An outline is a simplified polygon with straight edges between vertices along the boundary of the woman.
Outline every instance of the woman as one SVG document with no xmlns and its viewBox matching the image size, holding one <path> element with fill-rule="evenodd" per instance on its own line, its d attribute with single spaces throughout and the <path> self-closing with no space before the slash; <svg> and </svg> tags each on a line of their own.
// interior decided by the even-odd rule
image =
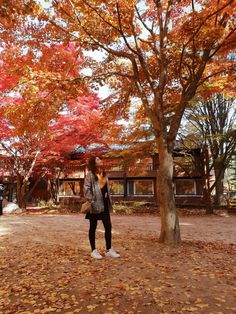
<svg viewBox="0 0 236 314">
<path fill-rule="evenodd" d="M 104 227 L 105 231 L 106 251 L 106 256 L 111 257 L 120 257 L 120 255 L 112 249 L 111 244 L 111 240 L 112 236 L 111 232 L 112 228 L 110 216 L 110 212 L 112 209 L 112 205 L 109 188 L 108 179 L 105 172 L 102 168 L 103 164 L 100 158 L 96 157 L 91 157 L 88 164 L 89 171 L 85 178 L 84 187 L 84 194 L 87 200 L 91 202 L 92 208 L 91 212 L 86 214 L 85 218 L 89 219 L 90 223 L 89 234 L 89 239 L 92 251 L 91 256 L 96 259 L 103 259 L 102 255 L 98 252 L 96 248 L 95 239 L 97 224 L 97 220 L 102 220 Z"/>
</svg>

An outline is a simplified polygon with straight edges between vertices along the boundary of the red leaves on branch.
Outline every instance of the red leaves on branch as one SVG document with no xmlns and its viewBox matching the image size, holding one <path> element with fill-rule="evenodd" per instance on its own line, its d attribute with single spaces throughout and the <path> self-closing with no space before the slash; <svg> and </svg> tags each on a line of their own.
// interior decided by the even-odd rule
<svg viewBox="0 0 236 314">
<path fill-rule="evenodd" d="M 15 170 L 24 176 L 30 169 L 31 173 L 37 170 L 40 174 L 43 169 L 54 167 L 66 161 L 71 152 L 82 147 L 84 151 L 89 150 L 92 144 L 104 145 L 101 132 L 98 132 L 98 125 L 101 118 L 99 100 L 80 79 L 80 72 L 83 67 L 84 63 L 80 52 L 74 44 L 43 46 L 40 53 L 36 55 L 31 51 L 23 56 L 19 50 L 12 56 L 12 50 L 2 52 L 5 59 L 11 58 L 11 67 L 6 62 L 1 64 L 2 81 L 1 90 L 0 123 L 1 130 L 0 143 L 8 157 L 10 167 L 18 166 Z"/>
</svg>

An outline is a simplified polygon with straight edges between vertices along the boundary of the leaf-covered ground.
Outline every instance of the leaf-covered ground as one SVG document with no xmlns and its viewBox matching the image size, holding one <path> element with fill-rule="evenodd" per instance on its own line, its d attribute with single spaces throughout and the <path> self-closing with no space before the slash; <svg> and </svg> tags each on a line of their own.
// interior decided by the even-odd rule
<svg viewBox="0 0 236 314">
<path fill-rule="evenodd" d="M 180 217 L 183 243 L 177 247 L 167 247 L 158 243 L 157 238 L 160 228 L 160 218 L 156 216 L 119 216 L 113 215 L 113 247 L 122 254 L 120 259 L 105 258 L 99 261 L 90 258 L 89 246 L 87 236 L 88 223 L 81 214 L 77 215 L 29 215 L 7 216 L 0 217 L 0 314 L 26 313 L 99 313 L 103 314 L 170 313 L 194 313 L 231 314 L 236 313 L 235 263 L 236 259 L 236 232 L 235 228 L 236 216 L 228 217 Z M 97 247 L 104 254 L 104 236 L 102 224 L 99 223 L 97 233 Z"/>
</svg>

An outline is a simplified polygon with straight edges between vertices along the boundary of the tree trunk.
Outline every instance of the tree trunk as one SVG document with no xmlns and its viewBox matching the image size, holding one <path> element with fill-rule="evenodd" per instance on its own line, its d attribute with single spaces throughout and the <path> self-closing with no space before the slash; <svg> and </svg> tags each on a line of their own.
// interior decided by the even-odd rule
<svg viewBox="0 0 236 314">
<path fill-rule="evenodd" d="M 208 149 L 206 146 L 204 149 L 204 164 L 205 171 L 204 178 L 205 182 L 203 190 L 204 192 L 204 197 L 206 209 L 206 214 L 213 214 L 213 210 L 211 198 L 211 193 L 210 180 L 210 176 L 209 159 L 209 154 Z"/>
<path fill-rule="evenodd" d="M 214 213 L 211 200 L 211 192 L 206 185 L 206 180 L 204 180 L 205 184 L 203 188 L 203 194 L 204 202 L 206 210 L 206 214 L 212 214 Z"/>
<path fill-rule="evenodd" d="M 160 144 L 158 140 L 159 165 L 159 168 L 157 172 L 157 190 L 158 200 L 161 216 L 161 231 L 159 239 L 160 243 L 173 244 L 177 244 L 181 242 L 179 223 L 178 217 L 176 211 L 174 194 L 173 183 L 173 159 L 172 152 L 168 152 L 167 146 L 161 142 Z"/>
<path fill-rule="evenodd" d="M 218 208 L 219 207 L 222 205 L 223 196 L 224 188 L 224 183 L 223 185 L 224 178 L 224 174 L 222 170 L 217 168 L 214 169 L 216 182 L 215 189 L 215 200 L 214 198 L 215 204 Z"/>
<path fill-rule="evenodd" d="M 22 209 L 26 209 L 26 203 L 25 199 L 26 193 L 26 185 L 23 179 L 19 174 L 17 177 L 17 189 L 16 194 L 17 202 L 18 206 Z"/>
<path fill-rule="evenodd" d="M 56 203 L 57 205 L 58 199 L 57 201 L 58 191 L 59 189 L 57 179 L 52 178 L 50 179 L 47 180 L 48 185 L 47 183 L 48 190 L 50 194 L 51 199 L 55 205 Z"/>
</svg>

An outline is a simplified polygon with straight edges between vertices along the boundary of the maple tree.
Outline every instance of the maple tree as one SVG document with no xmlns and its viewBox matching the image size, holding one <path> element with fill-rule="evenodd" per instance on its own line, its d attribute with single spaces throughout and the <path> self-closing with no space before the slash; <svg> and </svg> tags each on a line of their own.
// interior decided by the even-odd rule
<svg viewBox="0 0 236 314">
<path fill-rule="evenodd" d="M 27 199 L 32 191 L 28 191 L 29 180 L 36 171 L 38 180 L 46 175 L 51 176 L 55 173 L 55 169 L 67 163 L 68 155 L 78 147 L 86 148 L 95 143 L 99 143 L 104 146 L 101 136 L 97 133 L 96 128 L 99 123 L 101 116 L 99 112 L 99 102 L 97 96 L 89 92 L 85 84 L 78 85 L 79 72 L 83 63 L 82 59 L 78 57 L 78 52 L 73 45 L 65 46 L 64 45 L 44 47 L 38 60 L 32 60 L 32 55 L 20 57 L 19 53 L 15 54 L 14 62 L 9 71 L 8 64 L 2 66 L 12 84 L 2 84 L 1 96 L 0 117 L 1 129 L 0 144 L 3 151 L 1 155 L 6 165 L 17 176 L 17 200 L 20 207 L 25 208 Z M 5 50 L 2 54 L 2 58 L 6 60 L 10 51 Z M 10 79 L 15 67 L 14 80 Z M 74 76 L 77 80 L 76 88 L 74 84 Z"/>
<path fill-rule="evenodd" d="M 107 99 L 107 106 L 112 108 L 117 117 L 126 113 L 128 107 L 132 102 L 132 98 L 138 98 L 144 109 L 144 113 L 151 121 L 155 135 L 159 158 L 158 181 L 158 198 L 162 220 L 160 241 L 168 243 L 180 243 L 180 234 L 178 218 L 176 213 L 172 183 L 173 171 L 173 160 L 172 153 L 184 110 L 199 88 L 205 81 L 225 70 L 227 64 L 228 72 L 234 63 L 226 59 L 227 54 L 235 48 L 235 21 L 232 17 L 235 13 L 234 1 L 230 0 L 188 1 L 163 1 L 152 0 L 142 1 L 94 1 L 90 0 L 72 1 L 56 1 L 52 1 L 53 11 L 42 10 L 41 17 L 48 21 L 43 30 L 64 40 L 72 39 L 86 50 L 92 50 L 96 53 L 103 51 L 103 60 L 98 62 L 91 60 L 90 68 L 94 71 L 92 76 L 86 78 L 95 82 L 104 82 L 109 85 L 114 94 Z"/>
<path fill-rule="evenodd" d="M 96 131 L 88 122 L 83 121 L 86 115 L 75 119 L 69 126 L 67 122 L 71 119 L 71 115 L 67 115 L 67 117 L 63 116 L 63 121 L 58 121 L 52 128 L 47 126 L 46 121 L 44 121 L 46 130 L 43 134 L 39 132 L 35 132 L 28 135 L 17 135 L 9 130 L 8 134 L 1 135 L 0 144 L 3 147 L 1 157 L 5 162 L 6 167 L 11 170 L 11 173 L 16 175 L 17 179 L 17 200 L 18 204 L 21 208 L 25 208 L 25 203 L 27 199 L 32 191 L 28 191 L 29 179 L 33 176 L 37 178 L 37 181 L 46 175 L 49 178 L 53 177 L 58 168 L 63 169 L 71 163 L 68 159 L 70 153 L 78 147 L 83 147 L 86 149 L 90 145 L 96 143 L 102 144 L 102 140 L 96 136 Z M 91 119 L 96 122 L 95 117 L 92 117 L 91 112 L 87 114 L 87 118 L 91 123 Z M 83 160 L 88 157 L 88 154 L 83 156 Z M 12 128 L 14 125 L 10 123 L 9 128 Z M 78 166 L 81 161 L 74 166 Z M 7 118 L 3 117 L 4 121 Z"/>
</svg>

